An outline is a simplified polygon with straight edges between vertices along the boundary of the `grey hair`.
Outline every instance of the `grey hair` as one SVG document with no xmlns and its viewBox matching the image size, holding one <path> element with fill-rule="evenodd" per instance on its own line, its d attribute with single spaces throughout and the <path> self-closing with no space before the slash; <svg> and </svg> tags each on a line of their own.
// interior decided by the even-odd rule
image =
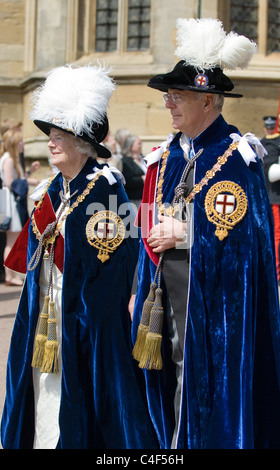
<svg viewBox="0 0 280 470">
<path fill-rule="evenodd" d="M 115 139 L 120 146 L 122 146 L 124 143 L 125 139 L 131 135 L 130 131 L 128 129 L 124 128 L 121 128 L 117 130 L 115 134 Z"/>
<path fill-rule="evenodd" d="M 224 104 L 224 95 L 220 94 L 213 94 L 213 106 L 215 110 L 221 112 Z M 196 96 L 196 98 L 198 101 L 203 98 L 203 93 L 197 92 L 195 92 Z"/>
<path fill-rule="evenodd" d="M 220 94 L 214 94 L 214 107 L 216 110 L 221 112 L 224 104 L 224 95 Z"/>
<path fill-rule="evenodd" d="M 132 155 L 131 148 L 133 144 L 137 137 L 133 135 L 131 135 L 127 137 L 123 143 L 123 144 L 121 147 L 121 153 L 126 156 L 130 156 Z"/>
</svg>

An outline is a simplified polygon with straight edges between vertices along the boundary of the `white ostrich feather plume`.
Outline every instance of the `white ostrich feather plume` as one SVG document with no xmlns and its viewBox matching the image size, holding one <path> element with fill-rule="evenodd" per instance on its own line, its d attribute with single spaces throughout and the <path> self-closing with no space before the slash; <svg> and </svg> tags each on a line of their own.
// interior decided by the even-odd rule
<svg viewBox="0 0 280 470">
<path fill-rule="evenodd" d="M 82 67 L 78 67 L 69 65 L 53 69 L 47 76 L 45 83 L 35 91 L 32 97 L 33 107 L 31 114 L 31 120 L 40 120 L 56 124 L 63 128 L 72 130 L 79 135 L 85 132 L 92 137 L 91 127 L 93 123 L 102 124 L 107 111 L 107 107 L 115 86 L 113 79 L 109 77 L 110 70 L 105 66 L 93 66 L 89 65 Z"/>
<path fill-rule="evenodd" d="M 223 47 L 220 52 L 220 65 L 222 69 L 229 69 L 234 70 L 238 68 L 242 69 L 247 68 L 252 57 L 257 51 L 257 45 L 244 36 L 238 34 L 234 32 L 230 32 L 227 36 Z"/>
<path fill-rule="evenodd" d="M 179 18 L 177 21 L 177 47 L 175 54 L 180 60 L 184 60 L 186 64 L 191 65 L 199 70 L 210 69 L 214 68 L 218 66 L 223 69 L 234 69 L 247 67 L 253 55 L 257 50 L 257 45 L 252 41 L 245 37 L 232 32 L 227 35 L 223 28 L 222 22 L 216 19 L 207 18 L 203 19 L 187 19 Z"/>
</svg>

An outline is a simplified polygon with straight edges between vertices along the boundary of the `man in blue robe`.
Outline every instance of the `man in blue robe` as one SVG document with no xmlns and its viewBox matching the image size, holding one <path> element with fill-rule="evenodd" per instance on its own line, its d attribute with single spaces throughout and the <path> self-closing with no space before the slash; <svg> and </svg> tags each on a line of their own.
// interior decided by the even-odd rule
<svg viewBox="0 0 280 470">
<path fill-rule="evenodd" d="M 144 371 L 150 414 L 162 448 L 195 449 L 235 449 L 280 448 L 280 319 L 272 218 L 264 177 L 259 159 L 265 152 L 258 139 L 249 133 L 242 137 L 236 128 L 226 123 L 221 113 L 224 97 L 241 97 L 232 93 L 233 85 L 220 66 L 224 61 L 229 67 L 231 58 L 224 56 L 226 36 L 218 20 L 178 20 L 178 55 L 181 59 L 171 72 L 151 78 L 149 86 L 165 93 L 164 98 L 173 120 L 173 128 L 181 131 L 148 156 L 148 167 L 142 203 L 137 219 L 142 232 L 138 273 L 138 281 L 133 320 L 134 356 Z M 242 64 L 248 61 L 255 45 L 242 37 L 242 52 L 237 44 L 230 42 L 233 55 L 239 51 Z M 211 34 L 220 42 L 207 54 L 207 47 L 202 47 L 192 56 L 192 43 L 208 45 Z M 238 41 L 238 36 L 230 36 L 229 40 Z M 203 58 L 198 56 L 201 49 L 205 52 Z"/>
</svg>

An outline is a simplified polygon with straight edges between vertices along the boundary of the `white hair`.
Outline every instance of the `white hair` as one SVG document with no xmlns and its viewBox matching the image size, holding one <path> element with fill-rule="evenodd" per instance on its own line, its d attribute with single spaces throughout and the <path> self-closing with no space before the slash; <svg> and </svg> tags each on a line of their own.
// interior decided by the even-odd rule
<svg viewBox="0 0 280 470">
<path fill-rule="evenodd" d="M 96 150 L 90 143 L 85 141 L 78 137 L 75 137 L 75 147 L 77 151 L 81 153 L 86 155 L 91 158 L 96 158 L 98 155 Z"/>
</svg>

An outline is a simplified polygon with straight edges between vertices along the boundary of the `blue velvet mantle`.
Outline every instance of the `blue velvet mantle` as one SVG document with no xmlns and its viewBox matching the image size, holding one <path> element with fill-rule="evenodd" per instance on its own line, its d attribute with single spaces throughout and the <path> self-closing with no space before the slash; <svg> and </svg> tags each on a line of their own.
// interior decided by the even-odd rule
<svg viewBox="0 0 280 470">
<path fill-rule="evenodd" d="M 104 264 L 97 258 L 98 250 L 88 243 L 84 229 L 91 215 L 86 215 L 86 206 L 97 201 L 109 210 L 109 196 L 117 196 L 117 207 L 128 200 L 120 181 L 110 186 L 105 177 L 101 176 L 88 196 L 66 219 L 64 250 L 62 310 L 62 371 L 59 449 L 158 448 L 158 443 L 147 410 L 143 376 L 132 358 L 131 323 L 128 311 L 131 285 L 138 255 L 138 238 L 127 237 Z M 39 313 L 39 278 L 40 266 L 33 272 L 28 272 L 19 305 L 12 336 L 7 369 L 7 390 L 1 426 L 2 445 L 6 449 L 32 448 L 34 435 L 34 402 L 31 364 L 35 330 Z M 87 176 L 97 164 L 89 160 L 79 175 L 69 183 L 71 194 L 77 189 L 80 195 L 88 183 Z M 60 173 L 53 181 L 48 191 L 55 212 L 61 202 L 58 195 L 62 187 L 62 177 Z M 31 227 L 29 227 L 27 263 L 33 254 L 38 244 Z"/>
<path fill-rule="evenodd" d="M 276 272 L 272 220 L 269 201 L 259 160 L 248 167 L 236 149 L 222 168 L 194 199 L 194 241 L 191 252 L 189 291 L 186 320 L 183 383 L 179 431 L 177 437 L 177 449 L 235 449 L 280 448 L 280 329 L 278 291 Z M 150 414 L 162 448 L 170 447 L 174 426 L 173 400 L 176 383 L 175 370 L 171 358 L 171 348 L 165 319 L 163 327 L 163 341 L 162 345 L 163 367 L 162 371 L 144 371 Z M 204 206 L 205 196 L 211 186 L 219 181 L 233 181 L 241 186 L 246 193 L 248 208 L 244 219 L 235 226 L 221 242 L 215 234 L 216 226 L 207 219 Z M 231 142 L 230 134 L 237 131 L 220 116 L 210 127 L 194 140 L 195 152 L 204 147 L 204 152 L 195 163 L 195 183 L 199 182 L 229 146 Z M 137 293 L 133 324 L 133 337 L 135 341 L 143 303 L 154 275 L 155 265 L 149 257 L 142 240 L 140 250 Z M 180 132 L 171 143 L 170 152 L 164 177 L 163 202 L 172 202 L 174 188 L 178 183 L 185 163 L 179 143 Z M 148 171 L 145 184 L 149 184 L 151 175 Z"/>
</svg>

